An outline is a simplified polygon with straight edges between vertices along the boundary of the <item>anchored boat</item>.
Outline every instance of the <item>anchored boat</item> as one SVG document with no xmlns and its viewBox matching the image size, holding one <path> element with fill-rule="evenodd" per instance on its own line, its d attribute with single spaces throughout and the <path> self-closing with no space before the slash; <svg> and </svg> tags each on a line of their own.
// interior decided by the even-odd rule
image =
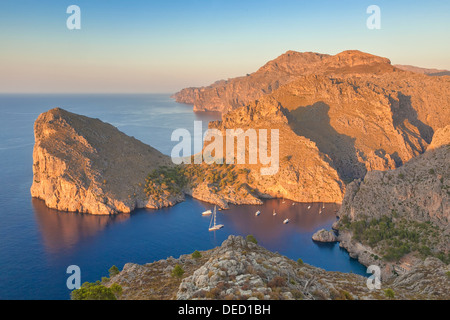
<svg viewBox="0 0 450 320">
<path fill-rule="evenodd" d="M 209 227 L 209 231 L 215 231 L 220 229 L 224 227 L 224 225 L 222 224 L 216 224 L 216 205 L 214 208 L 213 216 L 212 214 L 210 225 Z"/>
<path fill-rule="evenodd" d="M 212 211 L 211 210 L 207 210 L 202 213 L 203 216 L 207 216 L 212 214 Z"/>
</svg>

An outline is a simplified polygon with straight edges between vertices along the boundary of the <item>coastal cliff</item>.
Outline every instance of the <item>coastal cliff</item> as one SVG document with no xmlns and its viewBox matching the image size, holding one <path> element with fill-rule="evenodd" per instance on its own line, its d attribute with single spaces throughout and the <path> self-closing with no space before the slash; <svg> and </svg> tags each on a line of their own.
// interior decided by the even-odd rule
<svg viewBox="0 0 450 320">
<path fill-rule="evenodd" d="M 172 205 L 184 199 L 181 195 L 174 195 L 168 194 L 157 200 L 147 197 L 144 191 L 145 178 L 150 171 L 162 165 L 172 165 L 169 157 L 132 137 L 127 136 L 111 125 L 98 120 L 69 112 L 59 108 L 55 108 L 40 115 L 35 122 L 34 130 L 35 142 L 33 153 L 33 183 L 31 187 L 31 193 L 32 197 L 43 199 L 48 207 L 64 211 L 83 212 L 95 214 L 113 214 L 121 212 L 130 212 L 137 208 L 158 208 Z"/>
<path fill-rule="evenodd" d="M 221 208 L 227 208 L 229 203 L 236 204 L 263 204 L 258 195 L 247 186 L 247 173 L 240 174 L 234 166 L 194 165 L 175 165 L 169 156 L 164 155 L 155 149 L 121 132 L 113 126 L 100 120 L 72 113 L 56 107 L 40 115 L 34 123 L 35 143 L 33 153 L 33 182 L 30 190 L 32 197 L 44 200 L 47 207 L 63 211 L 79 212 L 104 215 L 130 212 L 139 208 L 156 209 L 171 206 L 184 200 L 186 195 L 217 205 Z"/>
<path fill-rule="evenodd" d="M 374 171 L 367 173 L 364 179 L 357 179 L 348 186 L 339 214 L 340 220 L 333 227 L 339 231 L 338 241 L 343 248 L 347 249 L 352 257 L 357 259 L 363 264 L 367 266 L 374 264 L 382 267 L 382 274 L 384 278 L 390 278 L 402 273 L 414 266 L 421 263 L 426 257 L 436 257 L 448 264 L 450 260 L 450 254 L 448 245 L 450 240 L 450 161 L 450 145 L 447 138 L 438 135 L 432 149 L 406 163 L 402 167 L 388 171 Z"/>
</svg>

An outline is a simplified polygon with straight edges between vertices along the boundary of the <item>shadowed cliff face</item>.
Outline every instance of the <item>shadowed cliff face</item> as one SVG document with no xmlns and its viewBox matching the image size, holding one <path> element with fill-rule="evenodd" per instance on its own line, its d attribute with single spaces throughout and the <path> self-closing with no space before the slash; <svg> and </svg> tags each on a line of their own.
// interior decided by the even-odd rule
<svg viewBox="0 0 450 320">
<path fill-rule="evenodd" d="M 342 180 L 349 181 L 356 177 L 363 177 L 366 172 L 366 168 L 363 162 L 358 159 L 355 147 L 355 138 L 339 133 L 331 126 L 329 114 L 330 107 L 325 102 L 317 102 L 310 106 L 300 107 L 290 112 L 290 125 L 296 134 L 307 138 L 316 143 L 317 147 L 322 153 L 326 154 L 331 158 L 333 166 L 337 171 Z"/>
</svg>

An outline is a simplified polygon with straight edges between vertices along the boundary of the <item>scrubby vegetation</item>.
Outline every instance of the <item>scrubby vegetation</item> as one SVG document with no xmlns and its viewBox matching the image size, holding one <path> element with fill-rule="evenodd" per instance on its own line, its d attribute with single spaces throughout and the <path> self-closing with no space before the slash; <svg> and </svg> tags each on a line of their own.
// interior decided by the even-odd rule
<svg viewBox="0 0 450 320">
<path fill-rule="evenodd" d="M 233 164 L 206 164 L 204 163 L 200 165 L 192 164 L 173 166 L 162 166 L 149 173 L 146 179 L 144 190 L 147 196 L 159 199 L 174 194 L 178 194 L 182 192 L 183 188 L 188 187 L 194 188 L 205 181 L 213 192 L 219 192 L 229 186 L 237 190 L 243 187 L 250 191 L 254 191 L 249 189 L 248 184 L 251 180 L 248 169 L 238 168 Z"/>
<path fill-rule="evenodd" d="M 184 173 L 184 168 L 180 166 L 169 167 L 167 166 L 161 166 L 148 174 L 145 185 L 144 190 L 149 197 L 152 196 L 158 199 L 165 195 L 176 194 L 180 193 L 182 189 L 186 184 L 187 180 Z"/>
<path fill-rule="evenodd" d="M 352 230 L 354 239 L 362 243 L 374 248 L 379 252 L 384 252 L 383 258 L 387 261 L 397 261 L 405 255 L 412 252 L 417 253 L 421 258 L 425 258 L 429 256 L 434 256 L 446 263 L 450 263 L 450 258 L 449 254 L 442 251 L 431 250 L 441 241 L 439 237 L 441 233 L 440 229 L 429 222 L 409 221 L 403 218 L 399 218 L 394 209 L 392 216 L 384 216 L 379 219 L 361 219 L 354 221 L 350 221 L 348 217 L 344 216 L 341 220 L 340 224 L 345 229 Z"/>
<path fill-rule="evenodd" d="M 197 250 L 196 250 L 192 253 L 191 257 L 192 256 L 193 257 L 191 258 L 198 259 L 202 257 L 201 253 Z"/>
<path fill-rule="evenodd" d="M 99 281 L 93 283 L 86 282 L 78 289 L 72 291 L 71 296 L 71 300 L 116 300 L 122 293 L 122 287 L 116 283 L 108 287 L 104 285 Z"/>
<path fill-rule="evenodd" d="M 258 243 L 256 239 L 253 235 L 247 235 L 246 240 L 247 242 L 251 242 L 256 244 Z"/>
<path fill-rule="evenodd" d="M 178 264 L 176 264 L 176 265 L 172 271 L 172 276 L 177 278 L 181 278 L 185 272 L 182 267 Z"/>
</svg>

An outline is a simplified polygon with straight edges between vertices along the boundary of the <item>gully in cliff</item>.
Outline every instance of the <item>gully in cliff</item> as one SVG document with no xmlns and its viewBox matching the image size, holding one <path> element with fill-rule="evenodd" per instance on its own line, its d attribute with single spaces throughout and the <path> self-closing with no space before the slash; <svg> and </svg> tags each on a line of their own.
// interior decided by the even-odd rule
<svg viewBox="0 0 450 320">
<path fill-rule="evenodd" d="M 172 150 L 171 155 L 173 163 L 178 164 L 184 163 L 188 164 L 192 164 L 192 158 L 188 156 L 191 152 L 192 148 L 192 139 L 194 146 L 194 150 L 198 150 L 202 148 L 203 142 L 205 142 L 205 146 L 202 152 L 193 156 L 193 160 L 194 164 L 201 164 L 203 161 L 208 164 L 223 164 L 225 157 L 226 164 L 258 164 L 265 166 L 260 169 L 261 175 L 273 175 L 277 173 L 279 169 L 279 133 L 278 129 L 270 129 L 270 156 L 268 150 L 268 129 L 248 129 L 244 131 L 243 129 L 227 129 L 223 132 L 217 129 L 208 129 L 203 136 L 202 121 L 194 121 L 194 140 L 187 129 L 180 128 L 173 131 L 171 141 L 180 141 Z M 248 163 L 246 161 L 246 153 L 248 153 Z M 249 142 L 247 147 L 246 143 L 247 138 Z"/>
</svg>

